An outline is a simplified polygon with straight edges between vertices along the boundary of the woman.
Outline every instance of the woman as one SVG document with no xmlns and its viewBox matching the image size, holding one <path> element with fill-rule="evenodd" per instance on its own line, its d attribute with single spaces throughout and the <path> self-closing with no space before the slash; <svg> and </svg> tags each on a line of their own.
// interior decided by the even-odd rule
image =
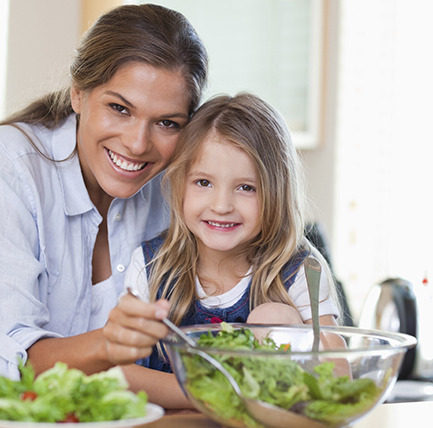
<svg viewBox="0 0 433 428">
<path fill-rule="evenodd" d="M 88 373 L 105 369 L 117 364 L 130 363 L 150 353 L 152 345 L 168 331 L 158 320 L 167 314 L 169 304 L 140 305 L 125 298 L 102 330 L 123 286 L 124 271 L 136 246 L 166 228 L 168 221 L 160 191 L 159 175 L 168 164 L 182 129 L 198 105 L 207 78 L 207 54 L 195 31 L 181 14 L 158 5 L 122 6 L 103 15 L 84 37 L 71 67 L 72 86 L 37 101 L 1 124 L 0 131 L 1 166 L 0 186 L 4 201 L 0 208 L 0 255 L 3 267 L 0 272 L 1 295 L 0 304 L 0 375 L 18 378 L 17 357 L 29 358 L 37 374 L 61 360 Z M 137 330 L 141 332 L 137 347 L 129 347 L 130 332 L 123 327 L 134 324 L 134 340 Z M 136 321 L 134 312 L 137 308 L 146 317 Z"/>
</svg>

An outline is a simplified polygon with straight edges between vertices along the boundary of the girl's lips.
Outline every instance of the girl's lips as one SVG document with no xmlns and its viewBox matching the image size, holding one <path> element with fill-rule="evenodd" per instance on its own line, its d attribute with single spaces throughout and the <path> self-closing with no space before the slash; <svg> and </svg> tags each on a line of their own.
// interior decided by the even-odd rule
<svg viewBox="0 0 433 428">
<path fill-rule="evenodd" d="M 129 172 L 134 172 L 142 170 L 149 163 L 140 163 L 134 162 L 127 160 L 124 158 L 108 149 L 106 149 L 110 159 L 117 167 L 124 171 Z"/>
<path fill-rule="evenodd" d="M 211 221 L 209 220 L 204 222 L 213 227 L 222 228 L 228 228 L 226 229 L 232 228 L 239 225 L 241 223 L 229 222 L 221 222 Z"/>
</svg>

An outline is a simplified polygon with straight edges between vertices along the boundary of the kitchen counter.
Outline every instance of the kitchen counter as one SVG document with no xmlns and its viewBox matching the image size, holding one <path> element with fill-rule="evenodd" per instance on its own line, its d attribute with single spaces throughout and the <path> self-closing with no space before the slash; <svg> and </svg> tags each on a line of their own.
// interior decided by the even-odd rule
<svg viewBox="0 0 433 428">
<path fill-rule="evenodd" d="M 432 426 L 433 412 L 433 401 L 425 401 L 421 402 L 412 402 L 383 404 L 352 426 L 354 428 L 406 428 L 412 426 L 418 428 L 426 428 Z M 168 414 L 159 420 L 143 426 L 143 428 L 223 428 L 223 426 L 200 414 L 180 414 Z"/>
<path fill-rule="evenodd" d="M 393 403 L 383 404 L 372 411 L 372 413 L 366 416 L 353 426 L 355 428 L 406 428 L 410 427 L 417 428 L 426 428 L 432 426 L 433 410 L 433 401 L 420 401 L 414 402 Z"/>
</svg>

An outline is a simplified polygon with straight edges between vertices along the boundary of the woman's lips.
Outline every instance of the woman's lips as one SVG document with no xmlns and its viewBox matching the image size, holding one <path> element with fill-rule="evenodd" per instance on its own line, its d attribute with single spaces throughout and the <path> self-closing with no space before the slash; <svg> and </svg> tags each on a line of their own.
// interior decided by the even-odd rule
<svg viewBox="0 0 433 428">
<path fill-rule="evenodd" d="M 116 166 L 125 171 L 129 172 L 133 172 L 142 170 L 147 164 L 148 163 L 136 163 L 129 161 L 126 160 L 119 155 L 115 153 L 108 149 L 107 149 L 109 157 Z"/>
</svg>

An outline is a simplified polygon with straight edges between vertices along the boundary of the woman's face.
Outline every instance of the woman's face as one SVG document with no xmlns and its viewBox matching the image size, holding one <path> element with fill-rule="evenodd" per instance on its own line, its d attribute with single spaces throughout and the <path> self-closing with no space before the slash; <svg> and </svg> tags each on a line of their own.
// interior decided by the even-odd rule
<svg viewBox="0 0 433 428">
<path fill-rule="evenodd" d="M 180 131 L 188 122 L 189 95 L 186 83 L 180 72 L 169 71 L 140 63 L 133 63 L 120 69 L 108 83 L 102 85 L 87 93 L 73 88 L 71 92 L 72 105 L 76 113 L 80 115 L 77 137 L 78 154 L 86 186 L 93 201 L 106 194 L 112 197 L 127 198 L 135 194 L 148 182 L 167 166 L 177 143 Z"/>
</svg>

